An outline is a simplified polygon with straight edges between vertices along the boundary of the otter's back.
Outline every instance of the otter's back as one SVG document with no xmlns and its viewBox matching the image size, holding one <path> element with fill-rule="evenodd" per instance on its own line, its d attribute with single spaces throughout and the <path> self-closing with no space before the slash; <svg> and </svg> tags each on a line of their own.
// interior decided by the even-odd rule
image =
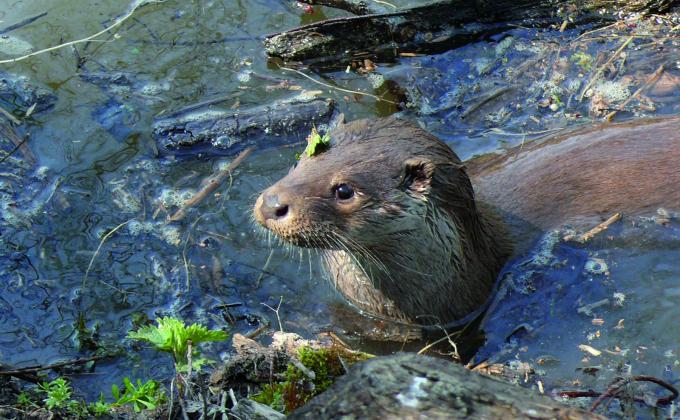
<svg viewBox="0 0 680 420">
<path fill-rule="evenodd" d="M 627 214 L 651 213 L 660 207 L 676 210 L 680 208 L 680 118 L 630 121 L 626 123 L 602 125 L 572 132 L 527 146 L 515 148 L 500 156 L 468 162 L 468 172 L 473 182 L 478 199 L 488 202 L 504 211 L 544 228 L 549 228 L 562 224 L 588 221 L 599 216 L 608 216 L 616 212 Z"/>
</svg>

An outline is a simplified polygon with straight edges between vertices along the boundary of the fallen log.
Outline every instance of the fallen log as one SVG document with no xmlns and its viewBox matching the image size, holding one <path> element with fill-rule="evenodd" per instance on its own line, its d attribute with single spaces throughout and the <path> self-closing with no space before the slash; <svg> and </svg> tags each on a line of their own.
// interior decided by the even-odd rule
<svg viewBox="0 0 680 420">
<path fill-rule="evenodd" d="M 290 415 L 290 419 L 311 418 L 377 419 L 390 418 L 445 418 L 452 419 L 483 418 L 491 419 L 530 418 L 553 419 L 603 419 L 604 417 L 581 409 L 564 405 L 547 396 L 473 372 L 457 364 L 440 359 L 410 354 L 401 354 L 387 357 L 382 357 L 356 364 L 330 388 Z"/>
<path fill-rule="evenodd" d="M 309 132 L 312 126 L 327 123 L 333 114 L 334 102 L 329 99 L 314 99 L 298 96 L 288 99 L 276 101 L 269 105 L 235 111 L 197 110 L 174 117 L 162 119 L 154 122 L 152 136 L 161 150 L 176 152 L 189 152 L 193 153 L 208 150 L 213 153 L 228 154 L 235 154 L 251 146 L 266 147 L 265 141 L 272 140 L 272 147 L 287 142 L 298 141 L 296 134 Z"/>
<path fill-rule="evenodd" d="M 668 0 L 564 0 L 560 1 L 508 0 L 487 1 L 448 0 L 389 13 L 369 14 L 325 20 L 267 36 L 264 41 L 265 49 L 268 55 L 288 61 L 305 61 L 311 64 L 319 64 L 331 61 L 347 64 L 347 60 L 368 55 L 383 59 L 393 58 L 402 53 L 419 53 L 430 54 L 445 51 L 521 25 L 542 28 L 565 23 L 571 26 L 590 22 L 603 23 L 609 22 L 631 13 L 654 13 L 665 12 L 678 1 Z"/>
</svg>

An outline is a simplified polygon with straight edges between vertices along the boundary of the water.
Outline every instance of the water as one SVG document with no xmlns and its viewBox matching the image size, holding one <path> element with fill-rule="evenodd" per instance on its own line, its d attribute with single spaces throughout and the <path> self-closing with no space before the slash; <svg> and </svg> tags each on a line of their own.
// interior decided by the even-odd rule
<svg viewBox="0 0 680 420">
<path fill-rule="evenodd" d="M 320 272 L 315 254 L 277 248 L 252 223 L 250 210 L 258 192 L 287 173 L 302 145 L 257 151 L 239 167 L 230 181 L 179 223 L 164 223 L 180 202 L 198 189 L 201 180 L 227 163 L 231 157 L 158 157 L 149 133 L 154 118 L 198 101 L 225 96 L 218 109 L 241 109 L 299 93 L 279 85 L 283 79 L 305 90 L 322 90 L 349 119 L 388 115 L 399 110 L 394 105 L 325 88 L 266 61 L 260 36 L 340 13 L 318 8 L 309 16 L 292 1 L 168 1 L 144 6 L 120 26 L 116 37 L 108 34 L 93 42 L 40 55 L 14 64 L 0 65 L 0 70 L 21 74 L 52 90 L 60 98 L 53 110 L 34 114 L 16 129 L 19 138 L 30 131 L 29 147 L 38 162 L 31 164 L 19 152 L 0 166 L 1 231 L 0 361 L 17 366 L 49 363 L 82 355 L 92 338 L 110 347 L 124 345 L 126 356 L 98 364 L 95 371 L 74 376 L 79 392 L 92 397 L 123 377 L 167 379 L 171 368 L 169 358 L 121 341 L 136 319 L 171 314 L 235 332 L 250 332 L 263 325 L 279 328 L 275 314 L 262 304 L 281 307 L 282 329 L 307 335 L 336 327 L 333 308 L 340 300 Z M 675 280 L 680 269 L 673 256 L 677 251 L 677 228 L 644 223 L 633 229 L 624 222 L 612 234 L 585 248 L 559 244 L 549 251 L 571 262 L 567 267 L 531 267 L 520 263 L 507 269 L 535 285 L 524 294 L 514 290 L 505 302 L 526 302 L 530 310 L 518 313 L 500 303 L 483 326 L 487 340 L 480 353 L 500 362 L 555 360 L 524 385 L 535 386 L 539 379 L 549 389 L 570 388 L 578 378 L 582 387 L 606 388 L 619 366 L 676 381 L 679 351 L 675 331 Z M 407 91 L 415 105 L 404 113 L 448 141 L 463 158 L 510 147 L 568 125 L 589 122 L 592 102 L 575 100 L 591 74 L 570 60 L 579 51 L 593 56 L 593 69 L 607 58 L 633 29 L 639 36 L 633 43 L 613 80 L 628 80 L 625 88 L 632 92 L 663 62 L 667 68 L 659 84 L 644 95 L 656 108 L 636 106 L 619 118 L 677 113 L 678 54 L 672 37 L 665 40 L 665 49 L 648 43 L 667 34 L 673 23 L 653 21 L 635 28 L 616 28 L 577 39 L 581 31 L 549 32 L 520 29 L 442 55 L 404 59 L 397 64 L 379 63 L 378 73 Z M 8 33 L 15 48 L 30 45 L 35 50 L 96 33 L 125 14 L 127 5 L 114 1 L 50 1 L 21 1 L 0 5 L 0 29 L 29 17 L 48 12 L 33 23 Z M 327 83 L 379 94 L 365 77 L 352 73 L 338 72 L 312 76 Z M 595 257 L 607 262 L 609 275 L 588 273 L 582 268 Z M 620 353 L 586 359 L 578 344 Z M 588 315 L 578 312 L 579 307 L 608 298 L 609 302 Z M 224 357 L 230 346 L 221 343 L 209 346 L 212 358 Z M 531 325 L 531 334 L 512 333 L 521 323 Z M 595 376 L 576 370 L 598 364 Z M 626 297 L 621 305 L 613 305 L 615 292 Z M 592 325 L 593 316 L 605 320 L 602 326 Z M 536 273 L 556 280 L 547 284 Z M 13 147 L 2 139 L 3 151 Z M 615 328 L 623 318 L 625 328 Z"/>
</svg>

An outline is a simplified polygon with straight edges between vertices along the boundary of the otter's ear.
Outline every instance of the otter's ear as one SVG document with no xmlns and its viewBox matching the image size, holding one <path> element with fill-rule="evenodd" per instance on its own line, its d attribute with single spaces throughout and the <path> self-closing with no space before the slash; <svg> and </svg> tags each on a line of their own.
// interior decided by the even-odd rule
<svg viewBox="0 0 680 420">
<path fill-rule="evenodd" d="M 426 195 L 430 189 L 435 166 L 430 160 L 422 158 L 412 158 L 405 161 L 402 177 L 401 176 L 400 188 L 415 195 L 422 196 Z"/>
</svg>

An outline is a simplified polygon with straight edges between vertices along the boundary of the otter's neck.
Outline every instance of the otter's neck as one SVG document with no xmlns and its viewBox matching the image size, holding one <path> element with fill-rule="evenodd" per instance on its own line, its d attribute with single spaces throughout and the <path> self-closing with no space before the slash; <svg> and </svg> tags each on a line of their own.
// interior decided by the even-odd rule
<svg viewBox="0 0 680 420">
<path fill-rule="evenodd" d="M 360 252 L 353 251 L 330 250 L 325 252 L 324 259 L 331 278 L 338 290 L 351 302 L 361 309 L 375 315 L 417 324 L 443 324 L 463 318 L 473 312 L 485 303 L 493 289 L 498 274 L 511 250 L 503 224 L 486 206 L 482 205 L 470 212 L 470 217 L 459 218 L 436 213 L 438 206 L 428 206 L 426 215 L 417 219 L 421 222 L 399 232 L 399 241 L 375 245 Z"/>
</svg>

